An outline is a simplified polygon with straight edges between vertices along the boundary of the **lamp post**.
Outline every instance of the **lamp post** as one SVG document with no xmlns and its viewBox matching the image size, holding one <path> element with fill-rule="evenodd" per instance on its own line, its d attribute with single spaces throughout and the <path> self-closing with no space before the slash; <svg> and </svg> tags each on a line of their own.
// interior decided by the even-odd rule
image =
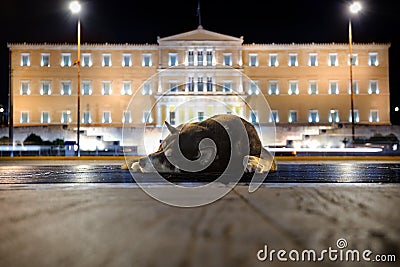
<svg viewBox="0 0 400 267">
<path fill-rule="evenodd" d="M 5 110 L 3 106 L 4 105 L 0 105 L 0 126 L 4 126 L 5 122 L 4 115 Z"/>
<path fill-rule="evenodd" d="M 354 145 L 355 133 L 355 123 L 354 102 L 354 98 L 353 77 L 353 49 L 352 32 L 351 17 L 350 15 L 349 22 L 349 27 L 348 31 L 349 35 L 349 43 L 350 63 L 350 84 L 351 104 L 351 114 L 352 134 L 352 142 Z M 361 10 L 361 4 L 358 2 L 353 2 L 350 6 L 349 8 L 351 13 L 356 14 Z"/>
<path fill-rule="evenodd" d="M 80 83 L 80 64 L 81 60 L 80 59 L 81 55 L 80 50 L 80 36 L 81 31 L 80 18 L 78 15 L 77 32 L 77 59 L 74 63 L 74 66 L 76 63 L 78 72 L 77 83 L 77 156 L 80 157 L 80 96 L 81 92 Z M 81 10 L 81 6 L 79 2 L 77 1 L 72 1 L 69 6 L 70 9 L 73 14 L 79 14 Z"/>
</svg>

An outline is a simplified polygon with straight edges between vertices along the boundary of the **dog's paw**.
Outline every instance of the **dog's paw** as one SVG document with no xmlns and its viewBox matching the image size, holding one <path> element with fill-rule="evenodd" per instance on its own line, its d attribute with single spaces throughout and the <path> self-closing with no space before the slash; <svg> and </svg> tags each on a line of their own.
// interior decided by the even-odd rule
<svg viewBox="0 0 400 267">
<path fill-rule="evenodd" d="M 125 170 L 129 170 L 133 172 L 142 172 L 142 170 L 139 164 L 139 162 L 135 161 L 137 162 L 128 162 L 124 163 L 121 165 L 121 169 Z"/>
<path fill-rule="evenodd" d="M 248 172 L 261 173 L 271 171 L 275 171 L 278 169 L 274 160 L 272 160 L 272 164 L 270 161 L 254 156 L 246 156 L 243 161 L 244 167 L 245 167 L 245 171 Z"/>
<path fill-rule="evenodd" d="M 132 163 L 132 164 L 130 168 L 132 172 L 142 172 L 142 170 L 139 164 L 139 162 L 136 162 Z"/>
<path fill-rule="evenodd" d="M 120 168 L 123 170 L 128 170 L 129 168 L 127 163 L 126 162 L 122 164 Z"/>
<path fill-rule="evenodd" d="M 246 172 L 251 172 L 260 173 L 263 171 L 264 167 L 260 161 L 261 160 L 257 157 L 253 156 L 246 156 L 243 161 L 243 162 L 245 169 Z"/>
</svg>

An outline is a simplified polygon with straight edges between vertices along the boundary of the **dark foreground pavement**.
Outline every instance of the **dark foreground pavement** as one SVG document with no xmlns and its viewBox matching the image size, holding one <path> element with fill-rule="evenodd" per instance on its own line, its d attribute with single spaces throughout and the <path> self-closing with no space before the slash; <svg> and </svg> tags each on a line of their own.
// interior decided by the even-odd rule
<svg viewBox="0 0 400 267">
<path fill-rule="evenodd" d="M 161 203 L 151 198 L 133 184 L 43 184 L 39 185 L 0 185 L 0 266 L 27 266 L 31 267 L 60 266 L 118 266 L 181 267 L 200 266 L 215 267 L 290 266 L 398 266 L 400 259 L 400 184 L 267 184 L 251 195 L 244 185 L 237 187 L 223 198 L 211 204 L 196 208 L 176 208 Z M 275 257 L 272 262 L 268 259 L 264 262 L 257 260 L 257 252 L 267 244 L 269 250 L 287 250 L 286 259 L 289 252 L 296 249 L 300 254 L 305 250 L 314 250 L 318 253 L 330 247 L 338 251 L 337 242 L 341 237 L 347 241 L 347 246 L 341 251 L 354 250 L 371 250 L 370 260 L 374 260 L 377 254 L 396 255 L 396 263 L 367 262 L 362 259 L 358 262 L 330 261 L 327 254 L 323 262 L 281 262 Z"/>
</svg>

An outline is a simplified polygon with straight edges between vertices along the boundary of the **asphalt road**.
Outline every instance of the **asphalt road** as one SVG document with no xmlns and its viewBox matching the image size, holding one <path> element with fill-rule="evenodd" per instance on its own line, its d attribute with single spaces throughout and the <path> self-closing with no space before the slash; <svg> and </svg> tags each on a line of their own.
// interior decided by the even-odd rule
<svg viewBox="0 0 400 267">
<path fill-rule="evenodd" d="M 115 161 L 0 161 L 0 266 L 43 267 L 51 266 L 68 267 L 126 266 L 149 267 L 215 267 L 226 266 L 239 267 L 284 266 L 371 267 L 398 266 L 400 252 L 400 214 L 398 210 L 400 203 L 400 162 L 345 161 L 293 162 L 278 162 L 278 171 L 269 174 L 264 184 L 255 193 L 250 193 L 246 185 L 238 185 L 222 198 L 212 203 L 194 208 L 173 207 L 148 196 L 134 181 L 130 173 L 119 168 L 121 162 Z M 268 252 L 281 250 L 300 253 L 314 251 L 319 259 L 280 261 L 274 256 L 261 261 L 258 255 L 267 246 Z M 330 259 L 322 252 L 331 249 L 339 253 L 372 251 L 367 260 Z M 187 175 L 173 177 L 178 181 L 183 179 L 192 180 L 210 179 L 205 175 Z M 192 196 L 172 195 L 178 202 Z M 149 185 L 165 191 L 168 186 Z M 156 181 L 149 173 L 149 182 Z"/>
<path fill-rule="evenodd" d="M 0 184 L 22 184 L 65 183 L 134 183 L 136 176 L 125 170 L 120 169 L 120 162 L 83 161 L 61 162 L 12 161 L 13 162 L 0 162 Z M 269 173 L 264 183 L 359 183 L 395 183 L 400 182 L 400 162 L 342 161 L 305 162 L 278 162 L 278 172 Z M 195 174 L 179 174 L 164 176 L 173 182 L 209 182 L 215 179 L 217 175 L 209 174 L 205 175 Z M 160 182 L 153 174 L 146 174 L 139 177 L 144 178 L 151 182 Z M 248 181 L 248 176 L 244 175 L 241 181 L 244 182 Z"/>
</svg>

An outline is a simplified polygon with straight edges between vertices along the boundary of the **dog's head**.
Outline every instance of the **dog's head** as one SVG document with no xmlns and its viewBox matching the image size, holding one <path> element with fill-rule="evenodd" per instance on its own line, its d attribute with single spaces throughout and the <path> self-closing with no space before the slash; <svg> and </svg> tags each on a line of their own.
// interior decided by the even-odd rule
<svg viewBox="0 0 400 267">
<path fill-rule="evenodd" d="M 189 164 L 193 166 L 198 166 L 193 171 L 203 169 L 211 164 L 215 157 L 217 149 L 210 139 L 206 139 L 209 137 L 208 129 L 196 123 L 189 123 L 181 125 L 176 128 L 165 122 L 170 133 L 161 143 L 158 150 L 139 160 L 139 164 L 142 171 L 147 172 L 151 172 L 155 171 L 162 172 L 178 172 L 182 170 L 187 170 L 186 166 Z"/>
</svg>

